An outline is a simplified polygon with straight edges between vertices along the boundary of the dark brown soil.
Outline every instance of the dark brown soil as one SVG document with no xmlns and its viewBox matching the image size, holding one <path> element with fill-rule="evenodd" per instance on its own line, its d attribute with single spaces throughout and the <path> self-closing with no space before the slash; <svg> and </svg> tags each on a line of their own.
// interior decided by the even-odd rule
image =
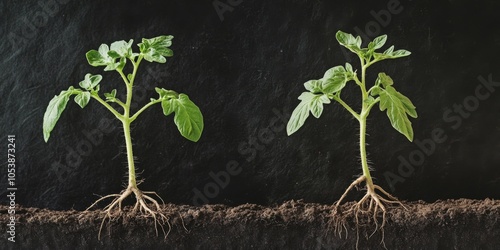
<svg viewBox="0 0 500 250">
<path fill-rule="evenodd" d="M 10 249 L 354 249 L 356 242 L 356 229 L 352 217 L 348 218 L 348 235 L 341 238 L 328 231 L 328 218 L 333 206 L 305 203 L 299 201 L 290 201 L 274 207 L 266 207 L 250 204 L 231 207 L 220 205 L 206 205 L 202 207 L 169 204 L 164 206 L 163 212 L 169 215 L 172 229 L 166 240 L 162 234 L 156 236 L 152 218 L 121 216 L 103 229 L 103 236 L 101 242 L 97 239 L 99 227 L 103 216 L 98 210 L 83 214 L 79 211 L 55 211 L 33 208 L 17 208 L 18 222 L 16 229 L 16 243 L 7 242 L 6 230 L 2 230 L 5 236 L 1 238 L 1 246 Z M 405 203 L 409 211 L 399 207 L 392 208 L 387 212 L 388 223 L 385 228 L 385 243 L 388 249 L 499 249 L 500 243 L 500 200 L 474 200 L 460 199 L 454 200 L 438 201 L 434 203 L 414 202 Z M 374 224 L 360 228 L 359 249 L 384 249 L 380 243 L 382 235 L 379 231 L 370 238 L 365 238 L 374 230 Z M 0 206 L 1 217 L 0 221 L 4 229 L 8 219 L 7 207 Z"/>
</svg>

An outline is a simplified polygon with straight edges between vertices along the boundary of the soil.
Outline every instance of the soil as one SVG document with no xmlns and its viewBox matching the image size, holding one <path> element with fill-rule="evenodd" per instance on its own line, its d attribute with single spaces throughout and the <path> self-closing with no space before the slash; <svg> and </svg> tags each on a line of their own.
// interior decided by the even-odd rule
<svg viewBox="0 0 500 250">
<path fill-rule="evenodd" d="M 103 216 L 100 210 L 83 213 L 75 210 L 67 211 L 56 211 L 34 208 L 17 207 L 18 221 L 16 228 L 16 243 L 7 242 L 7 237 L 1 237 L 1 245 L 11 249 L 354 249 L 356 244 L 356 228 L 353 217 L 347 217 L 348 234 L 340 238 L 329 229 L 329 217 L 333 206 L 295 201 L 290 201 L 282 204 L 270 207 L 248 204 L 232 207 L 221 205 L 205 205 L 201 207 L 167 204 L 162 207 L 163 213 L 169 216 L 172 229 L 166 240 L 160 230 L 159 237 L 155 233 L 153 220 L 149 218 L 133 217 L 125 215 L 117 218 L 104 228 L 101 241 L 98 241 L 98 232 Z M 497 249 L 500 244 L 500 201 L 491 199 L 481 200 L 458 199 L 426 203 L 421 201 L 404 203 L 408 210 L 398 207 L 390 208 L 387 213 L 387 224 L 384 231 L 384 239 L 387 249 Z M 381 243 L 382 235 L 381 230 L 368 238 L 375 225 L 362 225 L 359 229 L 359 249 L 385 249 Z M 6 206 L 0 206 L 1 224 L 6 226 L 8 218 Z M 345 203 L 342 207 L 346 209 L 353 203 Z"/>
</svg>

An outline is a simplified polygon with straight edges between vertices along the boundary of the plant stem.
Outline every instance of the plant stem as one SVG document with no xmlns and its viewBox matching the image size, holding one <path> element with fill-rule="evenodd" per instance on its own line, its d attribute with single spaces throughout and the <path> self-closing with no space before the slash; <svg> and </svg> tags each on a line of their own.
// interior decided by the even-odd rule
<svg viewBox="0 0 500 250">
<path fill-rule="evenodd" d="M 91 93 L 91 97 L 98 101 L 100 103 L 110 111 L 113 115 L 120 120 L 123 120 L 124 117 L 110 105 L 105 101 L 101 98 L 99 96 L 97 93 Z"/>
<path fill-rule="evenodd" d="M 368 165 L 367 159 L 366 146 L 366 133 L 367 115 L 363 114 L 360 117 L 359 121 L 360 127 L 360 154 L 363 173 L 363 174 L 366 178 L 366 184 L 369 189 L 373 189 L 373 183 Z"/>
<path fill-rule="evenodd" d="M 373 107 L 373 103 L 367 106 L 366 100 L 368 99 L 369 94 L 366 88 L 366 70 L 370 65 L 368 61 L 366 65 L 364 59 L 360 57 L 361 65 L 362 69 L 361 76 L 361 84 L 359 85 L 362 93 L 362 109 L 359 116 L 360 132 L 360 155 L 363 173 L 366 179 L 366 183 L 367 189 L 373 191 L 374 185 L 373 187 L 373 182 L 368 165 L 366 147 L 366 132 L 367 118 L 371 108 Z"/>
<path fill-rule="evenodd" d="M 119 104 L 124 108 L 124 112 L 125 113 L 121 114 L 117 111 L 105 101 L 96 93 L 92 93 L 91 97 L 95 99 L 108 109 L 112 113 L 122 122 L 123 126 L 123 130 L 125 138 L 127 155 L 128 163 L 129 177 L 129 181 L 128 188 L 137 188 L 136 175 L 135 170 L 134 159 L 133 155 L 132 142 L 130 130 L 130 126 L 133 119 L 130 118 L 130 109 L 133 91 L 132 90 L 132 84 L 126 84 L 127 88 L 127 101 L 125 104 L 121 102 Z M 132 80 L 135 76 L 135 73 L 132 78 Z M 122 76 L 123 74 L 120 70 Z M 124 77 L 124 82 L 126 79 Z"/>
<path fill-rule="evenodd" d="M 128 187 L 131 188 L 137 188 L 136 176 L 135 169 L 133 153 L 132 142 L 130 130 L 130 126 L 131 122 L 130 119 L 125 119 L 121 122 L 123 123 L 123 128 L 126 144 L 127 156 L 128 162 L 129 178 L 129 182 Z"/>
<path fill-rule="evenodd" d="M 347 110 L 358 120 L 360 119 L 359 114 L 354 111 L 351 107 L 340 98 L 341 97 L 336 95 L 332 97 L 334 98 L 333 99 L 337 101 L 339 103 Z"/>
<path fill-rule="evenodd" d="M 138 111 L 130 118 L 131 120 L 132 121 L 133 121 L 144 111 L 148 108 L 153 105 L 161 102 L 163 100 L 159 99 L 154 101 L 153 101 L 147 104 Z"/>
<path fill-rule="evenodd" d="M 127 84 L 127 98 L 124 109 L 124 117 L 122 120 L 124 136 L 125 136 L 126 147 L 128 163 L 129 178 L 129 182 L 128 187 L 131 188 L 137 188 L 135 168 L 134 161 L 132 143 L 131 135 L 130 130 L 130 125 L 132 121 L 130 118 L 130 109 L 132 98 L 133 93 L 131 84 Z"/>
<path fill-rule="evenodd" d="M 129 175 L 129 181 L 128 188 L 137 188 L 136 174 L 135 170 L 135 166 L 133 152 L 133 148 L 130 130 L 130 126 L 134 119 L 130 118 L 130 108 L 132 101 L 133 90 L 133 86 L 137 71 L 139 65 L 142 58 L 140 56 L 136 62 L 132 61 L 133 65 L 133 70 L 132 75 L 129 80 L 125 76 L 122 71 L 118 71 L 126 84 L 127 92 L 127 96 L 126 101 L 124 105 L 124 112 L 122 122 L 126 145 L 128 165 Z"/>
</svg>

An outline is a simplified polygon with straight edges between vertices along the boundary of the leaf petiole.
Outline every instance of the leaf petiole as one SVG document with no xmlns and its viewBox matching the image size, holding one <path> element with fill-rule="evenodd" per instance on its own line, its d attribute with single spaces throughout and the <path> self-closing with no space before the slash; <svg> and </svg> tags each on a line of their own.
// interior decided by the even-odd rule
<svg viewBox="0 0 500 250">
<path fill-rule="evenodd" d="M 148 108 L 155 104 L 160 103 L 161 103 L 162 100 L 161 99 L 157 99 L 157 100 L 152 101 L 147 104 L 144 106 L 139 110 L 132 116 L 130 118 L 131 123 L 133 121 L 143 112 Z"/>
<path fill-rule="evenodd" d="M 117 118 L 122 121 L 124 120 L 124 116 L 121 114 L 105 101 L 101 98 L 100 97 L 97 92 L 92 92 L 91 95 L 91 97 L 98 101 L 100 103 L 105 107 Z"/>
<path fill-rule="evenodd" d="M 343 106 L 343 107 L 351 113 L 354 117 L 355 118 L 359 121 L 360 119 L 360 114 L 359 114 L 353 110 L 350 106 L 341 99 L 340 96 L 336 95 L 333 95 L 333 99 Z"/>
</svg>

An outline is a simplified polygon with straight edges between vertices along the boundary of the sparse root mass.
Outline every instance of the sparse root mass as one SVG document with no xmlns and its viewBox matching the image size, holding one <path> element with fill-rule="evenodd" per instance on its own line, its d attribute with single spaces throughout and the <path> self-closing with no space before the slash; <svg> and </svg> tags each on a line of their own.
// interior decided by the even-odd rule
<svg viewBox="0 0 500 250">
<path fill-rule="evenodd" d="M 159 202 L 152 197 L 156 196 L 164 205 L 164 201 L 154 192 L 141 191 L 136 187 L 129 186 L 128 188 L 124 190 L 119 194 L 113 194 L 102 197 L 96 201 L 84 211 L 87 211 L 98 204 L 100 202 L 109 198 L 114 198 L 111 203 L 104 207 L 103 211 L 105 214 L 100 226 L 98 238 L 100 241 L 102 229 L 106 221 L 111 222 L 116 217 L 121 216 L 123 211 L 122 206 L 122 202 L 131 195 L 135 196 L 136 202 L 131 212 L 132 216 L 138 213 L 145 217 L 152 217 L 154 221 L 156 235 L 158 235 L 158 224 L 166 237 L 170 234 L 171 226 L 168 217 L 161 213 L 161 208 Z M 168 226 L 168 230 L 165 232 L 164 226 L 165 222 Z"/>
<path fill-rule="evenodd" d="M 342 201 L 351 190 L 363 182 L 366 182 L 366 176 L 361 176 L 352 183 L 336 203 L 332 215 L 332 221 L 330 225 L 333 226 L 334 233 L 342 237 L 342 231 L 345 231 L 347 237 L 348 230 L 346 219 L 354 215 L 357 233 L 357 241 L 356 248 L 358 248 L 359 234 L 359 225 L 366 225 L 375 224 L 375 230 L 369 235 L 367 235 L 368 238 L 374 235 L 380 229 L 382 236 L 381 244 L 383 244 L 385 249 L 384 236 L 384 227 L 386 223 L 386 217 L 387 207 L 394 204 L 399 205 L 406 209 L 407 209 L 398 199 L 387 192 L 379 186 L 374 184 L 366 184 L 366 193 L 362 198 L 347 209 L 343 211 L 340 210 L 340 205 Z M 382 216 L 381 222 L 379 218 L 380 213 Z"/>
</svg>

